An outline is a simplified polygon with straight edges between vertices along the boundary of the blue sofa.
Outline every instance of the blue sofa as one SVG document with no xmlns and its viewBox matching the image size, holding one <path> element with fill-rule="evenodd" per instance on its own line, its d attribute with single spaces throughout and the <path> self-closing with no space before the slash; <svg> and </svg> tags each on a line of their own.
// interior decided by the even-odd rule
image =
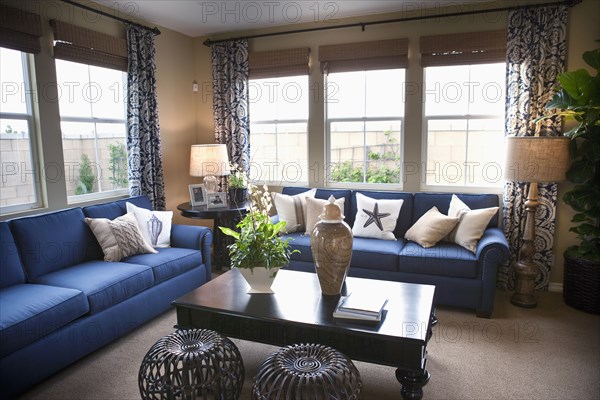
<svg viewBox="0 0 600 400">
<path fill-rule="evenodd" d="M 11 398 L 68 365 L 169 309 L 173 300 L 210 280 L 211 270 L 210 248 L 212 240 L 212 231 L 205 227 L 172 224 L 171 247 L 158 249 L 157 254 L 138 254 L 116 262 L 103 262 L 103 253 L 95 237 L 85 221 L 85 217 L 114 219 L 126 213 L 126 201 L 150 210 L 151 206 L 147 197 L 139 196 L 94 206 L 70 209 L 0 222 L 0 394 L 3 399 Z"/>
<path fill-rule="evenodd" d="M 497 267 L 507 260 L 509 255 L 508 243 L 502 231 L 498 226 L 498 217 L 492 218 L 479 242 L 475 254 L 457 244 L 442 241 L 430 248 L 424 248 L 414 242 L 404 239 L 405 232 L 426 212 L 435 205 L 442 214 L 447 214 L 452 194 L 423 192 L 415 193 L 384 191 L 361 191 L 337 189 L 324 189 L 319 188 L 316 192 L 315 198 L 326 199 L 332 194 L 336 199 L 345 197 L 344 208 L 345 221 L 352 227 L 357 210 L 356 192 L 377 199 L 402 199 L 403 202 L 394 232 L 395 241 L 356 237 L 353 241 L 353 253 L 348 276 L 395 281 L 436 285 L 436 304 L 464 308 L 474 309 L 478 317 L 490 318 L 493 310 L 496 283 Z M 286 235 L 291 238 L 290 247 L 301 251 L 292 255 L 288 269 L 300 271 L 315 272 L 310 245 L 310 236 L 299 232 Z M 499 202 L 498 196 L 493 194 L 456 194 L 470 209 L 477 209 L 498 206 Z M 283 187 L 282 194 L 295 195 L 309 190 L 309 188 L 293 187 Z"/>
</svg>

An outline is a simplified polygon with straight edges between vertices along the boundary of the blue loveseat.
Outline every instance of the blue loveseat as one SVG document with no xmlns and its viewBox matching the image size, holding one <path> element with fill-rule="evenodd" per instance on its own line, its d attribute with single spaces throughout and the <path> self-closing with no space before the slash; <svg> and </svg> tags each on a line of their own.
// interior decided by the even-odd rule
<svg viewBox="0 0 600 400">
<path fill-rule="evenodd" d="M 152 209 L 148 197 L 140 196 L 99 205 L 73 208 L 0 223 L 0 394 L 3 399 L 10 398 L 75 361 L 132 330 L 136 327 L 167 310 L 173 300 L 210 280 L 210 247 L 213 235 L 209 228 L 173 224 L 171 231 L 171 247 L 157 249 L 159 253 L 134 255 L 117 262 L 104 262 L 101 247 L 85 221 L 85 217 L 114 219 L 126 213 L 126 201 L 143 208 Z"/>
<path fill-rule="evenodd" d="M 357 211 L 356 192 L 375 199 L 402 199 L 403 202 L 394 232 L 396 239 L 392 241 L 369 238 L 355 237 L 353 241 L 353 252 L 348 276 L 395 281 L 436 285 L 436 304 L 473 309 L 477 316 L 489 318 L 492 314 L 496 287 L 496 278 L 498 266 L 507 260 L 509 253 L 507 241 L 502 231 L 498 226 L 498 216 L 491 219 L 474 253 L 454 243 L 440 241 L 433 247 L 425 248 L 414 242 L 404 239 L 405 232 L 424 214 L 435 205 L 442 214 L 447 214 L 452 194 L 421 192 L 417 193 L 382 191 L 361 191 L 337 189 L 324 189 L 318 188 L 314 198 L 327 199 L 331 194 L 337 199 L 344 197 L 344 212 L 345 220 L 352 228 Z M 292 255 L 288 269 L 300 271 L 315 272 L 310 245 L 310 235 L 299 232 L 285 235 L 291 239 L 289 247 L 301 251 Z M 498 206 L 499 202 L 498 196 L 493 194 L 458 194 L 459 199 L 472 209 L 478 209 Z M 283 187 L 282 194 L 295 195 L 309 190 L 309 188 L 293 187 Z"/>
</svg>

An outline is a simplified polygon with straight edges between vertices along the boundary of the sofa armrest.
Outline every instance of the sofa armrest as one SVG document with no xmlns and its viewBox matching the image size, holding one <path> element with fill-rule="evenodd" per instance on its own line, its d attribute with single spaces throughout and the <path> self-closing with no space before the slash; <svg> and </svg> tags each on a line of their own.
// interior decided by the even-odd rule
<svg viewBox="0 0 600 400">
<path fill-rule="evenodd" d="M 210 228 L 202 226 L 188 225 L 173 224 L 171 230 L 171 246 L 175 247 L 192 249 L 201 251 L 205 266 L 206 264 L 207 281 L 211 279 L 211 247 L 213 234 Z"/>
<path fill-rule="evenodd" d="M 478 260 L 480 277 L 482 281 L 482 297 L 480 305 L 476 310 L 478 317 L 490 317 L 493 309 L 496 286 L 498 266 L 505 262 L 509 259 L 509 246 L 505 236 L 501 229 L 497 228 L 487 228 L 478 244 L 476 254 Z"/>
</svg>

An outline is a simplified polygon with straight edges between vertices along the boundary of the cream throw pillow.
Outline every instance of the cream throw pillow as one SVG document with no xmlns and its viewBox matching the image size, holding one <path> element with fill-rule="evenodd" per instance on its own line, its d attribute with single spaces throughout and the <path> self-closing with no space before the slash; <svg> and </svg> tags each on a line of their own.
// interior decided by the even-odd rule
<svg viewBox="0 0 600 400">
<path fill-rule="evenodd" d="M 500 207 L 494 207 L 472 210 L 454 194 L 449 205 L 448 217 L 458 217 L 459 221 L 455 228 L 451 231 L 446 239 L 451 242 L 456 243 L 474 253 L 476 253 L 477 245 L 483 234 L 491 218 L 495 216 Z"/>
<path fill-rule="evenodd" d="M 152 211 L 144 208 L 138 207 L 128 201 L 126 204 L 127 212 L 134 215 L 138 223 L 138 225 L 143 236 L 147 243 L 154 247 L 161 248 L 170 247 L 170 236 L 172 223 L 173 211 Z"/>
<path fill-rule="evenodd" d="M 328 200 L 308 197 L 306 199 L 306 234 L 311 235 L 313 230 L 315 226 L 320 220 L 320 216 L 323 211 L 323 207 L 328 204 Z M 335 199 L 335 203 L 340 207 L 342 214 L 344 209 L 345 199 L 346 198 Z"/>
<path fill-rule="evenodd" d="M 280 221 L 285 221 L 286 225 L 284 229 L 286 233 L 299 232 L 304 232 L 306 225 L 306 198 L 309 197 L 314 198 L 317 190 L 318 189 L 314 188 L 311 190 L 298 194 L 292 196 L 274 192 L 271 193 L 276 210 Z"/>
<path fill-rule="evenodd" d="M 105 261 L 117 262 L 126 257 L 137 254 L 144 253 L 157 253 L 157 251 L 145 241 L 139 228 L 135 216 L 129 213 L 112 220 L 101 218 L 85 218 L 86 222 L 92 230 L 102 249 Z"/>
<path fill-rule="evenodd" d="M 396 240 L 393 232 L 403 203 L 403 199 L 374 199 L 360 193 L 356 193 L 357 205 L 357 213 L 352 230 L 354 237 L 367 237 L 388 240 Z"/>
<path fill-rule="evenodd" d="M 418 219 L 406 233 L 405 238 L 413 241 L 425 248 L 432 247 L 449 234 L 459 221 L 459 217 L 450 217 L 443 214 L 434 206 Z"/>
</svg>

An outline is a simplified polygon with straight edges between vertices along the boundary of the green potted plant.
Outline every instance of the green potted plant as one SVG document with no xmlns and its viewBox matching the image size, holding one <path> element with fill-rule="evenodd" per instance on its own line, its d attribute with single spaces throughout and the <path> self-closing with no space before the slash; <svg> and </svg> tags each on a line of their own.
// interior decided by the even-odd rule
<svg viewBox="0 0 600 400">
<path fill-rule="evenodd" d="M 559 90 L 545 108 L 556 111 L 552 116 L 558 115 L 566 121 L 574 121 L 575 126 L 563 135 L 571 138 L 571 154 L 572 164 L 567 174 L 568 181 L 574 184 L 573 188 L 564 194 L 563 201 L 576 212 L 571 222 L 577 224 L 569 229 L 577 235 L 580 244 L 568 248 L 564 255 L 564 266 L 565 270 L 563 296 L 566 303 L 576 308 L 591 312 L 600 313 L 600 74 L 600 48 L 583 53 L 583 60 L 595 71 L 594 76 L 584 69 L 564 73 L 558 76 Z"/>
<path fill-rule="evenodd" d="M 223 234 L 233 237 L 235 242 L 227 246 L 231 260 L 231 267 L 238 269 L 246 279 L 251 287 L 249 293 L 273 293 L 270 287 L 278 271 L 289 263 L 291 254 L 298 251 L 289 249 L 289 238 L 285 239 L 279 236 L 286 224 L 285 220 L 273 223 L 269 213 L 272 207 L 271 197 L 266 184 L 261 193 L 255 185 L 248 184 L 249 200 L 249 208 L 247 213 L 244 217 L 236 226 L 239 232 L 226 227 L 218 227 Z"/>
<path fill-rule="evenodd" d="M 228 186 L 230 202 L 236 205 L 240 205 L 246 202 L 248 197 L 247 191 L 248 183 L 246 171 L 239 166 L 235 163 L 230 164 L 230 174 L 228 177 Z"/>
</svg>

